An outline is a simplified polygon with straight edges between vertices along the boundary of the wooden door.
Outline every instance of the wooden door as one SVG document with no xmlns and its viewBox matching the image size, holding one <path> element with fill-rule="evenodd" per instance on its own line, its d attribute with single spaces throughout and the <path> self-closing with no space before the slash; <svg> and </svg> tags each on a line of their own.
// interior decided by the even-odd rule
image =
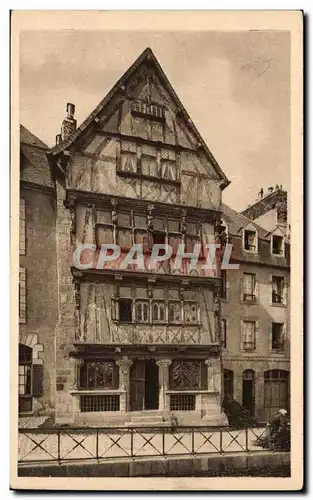
<svg viewBox="0 0 313 500">
<path fill-rule="evenodd" d="M 144 410 L 145 406 L 145 361 L 141 360 L 135 360 L 131 368 L 130 375 L 130 407 L 131 411 L 139 411 Z"/>
</svg>

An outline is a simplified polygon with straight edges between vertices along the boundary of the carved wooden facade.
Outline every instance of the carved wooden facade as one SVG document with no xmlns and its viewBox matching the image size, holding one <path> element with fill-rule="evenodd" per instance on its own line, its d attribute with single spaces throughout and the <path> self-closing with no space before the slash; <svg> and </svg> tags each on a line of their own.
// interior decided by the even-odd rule
<svg viewBox="0 0 313 500">
<path fill-rule="evenodd" d="M 59 275 L 64 276 L 62 286 L 71 298 L 62 308 L 57 342 L 62 345 L 59 362 L 70 367 L 73 378 L 88 377 L 89 372 L 92 380 L 110 381 L 110 390 L 120 401 L 113 406 L 121 411 L 137 409 L 131 395 L 142 392 L 142 409 L 149 409 L 156 404 L 142 379 L 149 377 L 151 387 L 155 386 L 159 409 L 165 410 L 178 404 L 179 396 L 171 397 L 172 373 L 202 374 L 198 385 L 190 381 L 191 386 L 207 392 L 197 400 L 190 396 L 188 409 L 201 410 L 202 399 L 215 417 L 219 414 L 220 378 L 219 351 L 220 332 L 219 319 L 219 270 L 203 270 L 207 255 L 205 245 L 216 241 L 216 228 L 220 225 L 221 193 L 228 181 L 202 139 L 183 107 L 151 50 L 147 49 L 81 126 L 50 151 L 49 157 L 56 178 L 58 198 L 59 257 Z M 59 401 L 66 401 L 67 420 L 74 419 L 81 413 L 93 411 L 88 387 L 79 394 L 80 380 L 72 380 L 70 398 L 63 394 Z M 149 266 L 153 244 L 169 244 L 173 251 L 171 258 L 155 267 Z M 145 266 L 141 270 L 135 265 L 123 266 L 123 262 L 133 244 L 142 244 Z M 118 244 L 121 250 L 119 259 L 99 265 L 99 252 L 102 244 Z M 89 270 L 77 270 L 73 264 L 73 251 L 82 244 L 91 244 L 93 249 L 81 256 L 81 262 L 92 262 Z M 192 252 L 197 244 L 200 248 L 199 259 L 195 267 L 187 257 L 175 266 L 178 247 L 185 244 L 185 252 Z M 116 388 L 112 381 L 115 367 L 119 367 L 119 382 Z M 99 384 L 97 397 L 106 397 L 105 388 Z M 168 369 L 175 359 L 180 359 L 179 365 L 173 364 L 173 372 Z M 209 358 L 212 362 L 209 370 L 203 362 Z M 104 399 L 100 408 L 107 407 Z"/>
</svg>

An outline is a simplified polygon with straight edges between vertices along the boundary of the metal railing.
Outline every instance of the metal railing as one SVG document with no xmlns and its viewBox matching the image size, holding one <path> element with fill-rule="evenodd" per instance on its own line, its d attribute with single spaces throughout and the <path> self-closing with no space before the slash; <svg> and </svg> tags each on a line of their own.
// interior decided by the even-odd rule
<svg viewBox="0 0 313 500">
<path fill-rule="evenodd" d="M 265 427 L 232 428 L 228 427 L 200 427 L 181 426 L 176 428 L 150 427 L 119 427 L 97 428 L 40 428 L 32 429 L 24 428 L 19 430 L 18 443 L 18 465 L 42 462 L 55 462 L 59 464 L 71 461 L 77 461 L 115 459 L 132 459 L 143 457 L 197 456 L 214 453 L 218 454 L 245 452 L 256 453 L 264 450 L 258 443 L 258 439 L 265 435 Z"/>
</svg>

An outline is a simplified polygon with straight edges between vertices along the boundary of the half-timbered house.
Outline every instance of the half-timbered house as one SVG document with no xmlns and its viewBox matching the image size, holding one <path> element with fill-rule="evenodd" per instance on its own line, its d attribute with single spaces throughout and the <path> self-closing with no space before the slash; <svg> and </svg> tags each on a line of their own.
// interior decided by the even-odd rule
<svg viewBox="0 0 313 500">
<path fill-rule="evenodd" d="M 85 121 L 77 128 L 74 116 L 75 106 L 68 102 L 67 113 L 55 146 L 48 154 L 56 185 L 56 218 L 59 318 L 55 335 L 56 357 L 56 423 L 89 424 L 112 422 L 164 421 L 174 411 L 179 422 L 195 422 L 222 423 L 221 390 L 219 270 L 206 270 L 201 267 L 206 257 L 204 245 L 215 242 L 216 227 L 219 223 L 222 191 L 229 182 L 203 140 L 152 52 L 148 47 L 139 57 Z M 98 256 L 102 244 L 117 244 L 122 249 L 119 260 L 79 270 L 73 263 L 73 252 L 83 244 L 89 244 L 94 257 Z M 134 244 L 142 244 L 145 263 L 150 259 L 153 244 L 169 244 L 173 251 L 172 257 L 155 268 L 139 268 L 134 264 L 120 265 Z M 195 267 L 187 257 L 174 267 L 179 244 L 185 244 L 185 252 L 192 252 L 197 242 L 201 245 L 200 257 Z"/>
</svg>

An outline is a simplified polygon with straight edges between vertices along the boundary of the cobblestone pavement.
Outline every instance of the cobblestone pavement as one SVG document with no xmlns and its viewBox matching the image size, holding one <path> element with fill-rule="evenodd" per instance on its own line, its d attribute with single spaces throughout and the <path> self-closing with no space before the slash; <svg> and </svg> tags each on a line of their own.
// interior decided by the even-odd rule
<svg viewBox="0 0 313 500">
<path fill-rule="evenodd" d="M 18 443 L 18 461 L 25 462 L 49 461 L 57 459 L 64 460 L 73 460 L 93 458 L 119 458 L 152 456 L 221 453 L 249 451 L 258 451 L 263 449 L 256 445 L 256 439 L 264 433 L 265 428 L 254 428 L 235 430 L 204 430 L 198 429 L 173 432 L 166 430 L 162 432 L 159 428 L 152 432 L 152 429 L 133 429 L 132 433 L 127 429 L 108 429 L 106 433 L 103 429 L 78 431 L 69 429 L 62 429 L 60 436 L 55 432 L 41 430 L 35 433 L 26 429 L 25 432 L 19 434 Z"/>
</svg>

